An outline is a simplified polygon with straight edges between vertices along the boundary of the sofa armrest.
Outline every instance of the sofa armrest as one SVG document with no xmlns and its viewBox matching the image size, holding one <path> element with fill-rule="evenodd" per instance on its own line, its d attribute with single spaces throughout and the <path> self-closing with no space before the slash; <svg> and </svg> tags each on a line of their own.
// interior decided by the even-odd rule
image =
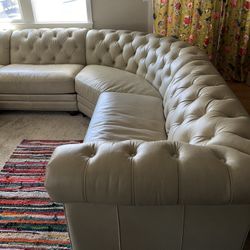
<svg viewBox="0 0 250 250">
<path fill-rule="evenodd" d="M 48 165 L 46 176 L 46 188 L 51 198 L 56 201 L 65 203 L 80 202 L 127 205 L 174 205 L 178 204 L 193 205 L 212 205 L 236 203 L 241 204 L 250 204 L 250 198 L 250 159 L 249 155 L 240 152 L 226 147 L 218 146 L 205 147 L 176 142 L 162 141 L 152 142 L 130 141 L 122 142 L 109 142 L 87 143 L 61 146 L 56 149 Z"/>
</svg>

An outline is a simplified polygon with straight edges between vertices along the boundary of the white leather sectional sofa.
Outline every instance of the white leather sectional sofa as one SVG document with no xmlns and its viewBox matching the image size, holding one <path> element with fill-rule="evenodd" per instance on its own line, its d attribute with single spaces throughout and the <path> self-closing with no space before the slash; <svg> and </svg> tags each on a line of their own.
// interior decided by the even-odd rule
<svg viewBox="0 0 250 250">
<path fill-rule="evenodd" d="M 0 71 L 0 109 L 5 110 L 37 110 L 78 111 L 76 99 L 75 86 L 75 77 L 82 69 L 85 64 L 85 44 L 86 30 L 74 29 L 63 29 L 45 30 L 26 30 L 6 31 L 0 32 L 0 50 L 1 54 L 0 61 L 1 66 Z"/>
<path fill-rule="evenodd" d="M 137 32 L 102 30 L 59 29 L 55 30 L 28 30 L 0 33 L 0 58 L 2 66 L 0 70 L 0 109 L 23 109 L 80 111 L 92 118 L 83 144 L 63 146 L 56 149 L 49 164 L 46 179 L 46 187 L 53 200 L 64 203 L 73 249 L 102 250 L 238 250 L 243 248 L 250 226 L 250 117 L 203 52 L 197 48 L 172 38 L 161 38 L 151 34 L 147 35 Z"/>
</svg>

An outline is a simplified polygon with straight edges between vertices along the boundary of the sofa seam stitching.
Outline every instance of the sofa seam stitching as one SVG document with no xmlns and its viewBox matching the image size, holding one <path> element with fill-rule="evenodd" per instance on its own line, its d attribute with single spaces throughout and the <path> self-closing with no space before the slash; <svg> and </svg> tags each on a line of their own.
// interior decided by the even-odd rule
<svg viewBox="0 0 250 250">
<path fill-rule="evenodd" d="M 86 188 L 87 171 L 87 169 L 89 165 L 89 160 L 87 160 L 86 163 L 86 165 L 83 170 L 83 176 L 84 174 L 83 183 L 83 191 L 82 196 L 84 201 L 87 202 L 88 202 Z"/>
<path fill-rule="evenodd" d="M 232 204 L 233 198 L 232 183 L 232 176 L 231 172 L 229 168 L 229 166 L 230 165 L 226 164 L 226 168 L 228 173 L 230 188 L 230 192 L 229 196 L 230 194 L 229 200 L 229 204 Z"/>
<path fill-rule="evenodd" d="M 116 214 L 117 220 L 118 234 L 118 249 L 121 250 L 122 250 L 121 243 L 121 232 L 120 217 L 118 205 L 114 206 L 116 207 Z"/>
<path fill-rule="evenodd" d="M 179 159 L 176 159 L 177 163 L 177 168 L 178 182 L 178 191 L 177 204 L 180 204 L 181 198 L 181 193 L 180 195 L 181 191 L 181 182 L 180 178 L 181 180 L 180 172 L 181 172 L 180 168 Z M 179 152 L 176 153 L 179 154 Z M 179 150 L 180 152 L 180 149 Z"/>
<path fill-rule="evenodd" d="M 178 185 L 177 189 L 178 187 L 178 191 L 177 204 L 181 203 L 180 202 L 180 189 L 181 191 L 180 184 L 180 169 L 179 162 L 177 159 L 177 175 L 178 181 Z"/>
<path fill-rule="evenodd" d="M 130 159 L 131 165 L 131 197 L 132 195 L 131 200 L 132 204 L 135 205 L 135 192 L 134 187 L 135 189 L 134 180 L 134 169 L 133 160 L 132 158 Z"/>
<path fill-rule="evenodd" d="M 183 250 L 184 242 L 184 237 L 185 227 L 186 213 L 186 207 L 184 204 L 183 209 L 183 222 L 182 229 L 181 242 L 180 249 Z"/>
</svg>

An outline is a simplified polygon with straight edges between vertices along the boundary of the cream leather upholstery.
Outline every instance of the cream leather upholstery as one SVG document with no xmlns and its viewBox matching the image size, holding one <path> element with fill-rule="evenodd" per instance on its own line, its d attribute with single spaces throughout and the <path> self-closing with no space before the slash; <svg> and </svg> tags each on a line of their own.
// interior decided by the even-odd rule
<svg viewBox="0 0 250 250">
<path fill-rule="evenodd" d="M 174 205 L 178 204 L 187 205 L 215 205 L 238 204 L 250 204 L 250 184 L 249 180 L 250 170 L 249 165 L 250 159 L 249 155 L 227 147 L 217 146 L 204 147 L 178 142 L 161 141 L 147 142 L 133 140 L 118 142 L 90 142 L 90 138 L 86 144 L 64 146 L 57 148 L 51 160 L 47 175 L 46 187 L 53 199 L 64 203 L 81 202 L 108 204 L 131 205 Z"/>
<path fill-rule="evenodd" d="M 67 203 L 65 206 L 67 213 L 70 232 L 74 232 L 70 235 L 73 246 L 73 249 L 89 249 L 93 250 L 108 249 L 121 250 L 119 249 L 142 250 L 168 249 L 175 250 L 233 250 L 240 249 L 246 237 L 245 233 L 248 229 L 249 215 L 250 206 L 184 206 L 179 205 L 161 206 L 130 206 L 96 205 L 85 203 Z"/>
<path fill-rule="evenodd" d="M 86 53 L 88 65 L 93 64 L 109 66 L 125 70 L 136 74 L 143 77 L 159 90 L 159 91 L 163 96 L 168 85 L 177 71 L 188 62 L 195 60 L 208 60 L 207 56 L 200 50 L 196 47 L 192 47 L 186 43 L 182 42 L 170 37 L 166 38 L 161 38 L 151 34 L 146 35 L 142 33 L 126 31 L 102 30 L 92 30 L 87 33 L 87 39 L 86 44 L 87 48 Z"/>
<path fill-rule="evenodd" d="M 12 32 L 10 31 L 2 31 L 0 30 L 0 61 L 0 65 L 6 65 L 10 63 L 10 37 Z"/>
<path fill-rule="evenodd" d="M 125 71 L 109 67 L 97 65 L 89 65 L 84 68 L 76 77 L 76 91 L 79 97 L 78 100 L 79 104 L 79 110 L 87 115 L 91 117 L 97 102 L 100 94 L 104 92 L 132 93 L 142 95 L 152 96 L 160 98 L 159 92 L 148 82 L 139 76 Z M 89 105 L 84 103 L 89 103 Z M 83 102 L 80 101 L 83 100 Z M 80 108 L 83 107 L 83 109 Z"/>
<path fill-rule="evenodd" d="M 12 64 L 7 66 L 0 69 L 0 93 L 3 94 L 75 94 L 75 77 L 80 70 L 83 69 L 81 65 L 68 64 L 48 65 L 39 65 L 17 64 Z"/>
<path fill-rule="evenodd" d="M 159 140 L 166 140 L 167 138 L 164 126 L 164 117 L 161 99 L 154 97 L 132 94 L 115 93 L 111 92 L 110 93 L 106 92 L 101 95 L 99 99 L 93 116 L 92 117 L 88 130 L 84 140 L 85 142 L 98 141 L 121 141 L 131 139 L 150 141 Z"/>
<path fill-rule="evenodd" d="M 242 249 L 249 229 L 250 217 L 249 175 L 249 156 L 236 150 L 221 146 L 212 146 L 206 147 L 177 142 L 161 141 L 150 142 L 134 141 L 125 141 L 121 142 L 93 142 L 75 145 L 68 145 L 57 148 L 50 162 L 46 179 L 46 187 L 54 201 L 64 202 L 66 210 L 73 248 L 78 249 L 85 247 L 92 250 L 109 249 L 148 250 L 169 248 L 175 250 L 191 250 L 195 249 L 204 250 L 233 250 Z"/>
<path fill-rule="evenodd" d="M 165 110 L 166 122 L 166 130 L 168 134 L 168 140 L 175 141 L 183 141 L 191 144 L 206 145 L 212 144 L 223 145 L 236 148 L 241 151 L 249 153 L 249 146 L 250 132 L 249 128 L 250 122 L 250 117 L 232 92 L 226 85 L 223 79 L 209 62 L 201 60 L 191 62 L 187 64 L 176 73 L 167 90 L 163 102 Z"/>
<path fill-rule="evenodd" d="M 50 111 L 78 111 L 78 109 L 76 99 L 76 94 L 49 94 L 43 95 L 35 94 L 0 94 L 0 108 L 4 110 L 27 110 Z"/>
<path fill-rule="evenodd" d="M 7 65 L 6 67 L 0 67 L 0 110 L 33 110 L 72 111 L 78 110 L 75 92 L 75 77 L 86 63 L 85 48 L 87 30 L 75 28 L 61 29 L 30 29 L 0 32 L 0 64 Z"/>
<path fill-rule="evenodd" d="M 0 67 L 0 109 L 71 110 L 79 110 L 92 117 L 84 143 L 59 147 L 55 151 L 48 166 L 46 176 L 46 187 L 53 200 L 64 203 L 73 249 L 104 250 L 159 250 L 163 249 L 180 250 L 241 250 L 250 227 L 250 119 L 247 113 L 203 52 L 197 48 L 172 38 L 164 38 L 138 32 L 103 30 L 61 29 L 43 29 L 41 30 L 28 30 L 0 33 L 0 65 L 9 64 L 9 54 L 11 65 Z"/>
<path fill-rule="evenodd" d="M 85 65 L 85 38 L 87 30 L 81 29 L 70 28 L 68 29 L 36 29 L 18 30 L 13 32 L 11 40 L 11 63 L 16 64 L 81 64 Z"/>
<path fill-rule="evenodd" d="M 177 250 L 237 250 L 242 248 L 250 225 L 250 133 L 250 121 L 249 116 L 204 54 L 197 48 L 171 38 L 161 38 L 136 32 L 101 30 L 92 30 L 87 33 L 86 54 L 88 67 L 77 76 L 78 108 L 93 116 L 83 144 L 58 147 L 49 164 L 46 180 L 46 186 L 49 193 L 54 200 L 65 204 L 72 241 L 74 249 L 103 250 L 117 249 L 134 250 L 172 249 Z M 158 90 L 161 97 L 153 97 L 148 93 L 133 94 L 128 89 L 126 93 L 119 88 L 119 78 L 126 75 L 117 70 L 123 70 L 135 74 Z M 122 93 L 99 93 L 107 91 L 122 92 Z M 83 236 L 80 231 L 87 232 L 91 228 L 90 232 Z M 116 70 L 96 65 L 114 67 Z M 240 214 L 245 218 L 240 222 Z M 168 214 L 171 221 L 165 220 Z M 92 235 L 99 236 L 97 241 Z M 130 77 L 124 80 L 130 83 Z M 95 103 L 100 94 L 96 108 Z M 113 89 L 109 90 L 108 83 Z M 101 228 L 103 233 L 98 235 Z M 118 82 L 116 86 L 112 80 Z"/>
</svg>

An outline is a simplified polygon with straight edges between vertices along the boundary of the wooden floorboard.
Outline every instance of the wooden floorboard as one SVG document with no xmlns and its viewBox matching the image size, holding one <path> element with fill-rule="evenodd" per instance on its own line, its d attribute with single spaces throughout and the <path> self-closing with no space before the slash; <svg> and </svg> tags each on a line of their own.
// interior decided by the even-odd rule
<svg viewBox="0 0 250 250">
<path fill-rule="evenodd" d="M 250 115 L 250 86 L 246 84 L 242 83 L 232 82 L 227 82 L 229 86 L 231 89 L 239 99 L 240 100 L 242 104 L 248 112 Z"/>
</svg>

